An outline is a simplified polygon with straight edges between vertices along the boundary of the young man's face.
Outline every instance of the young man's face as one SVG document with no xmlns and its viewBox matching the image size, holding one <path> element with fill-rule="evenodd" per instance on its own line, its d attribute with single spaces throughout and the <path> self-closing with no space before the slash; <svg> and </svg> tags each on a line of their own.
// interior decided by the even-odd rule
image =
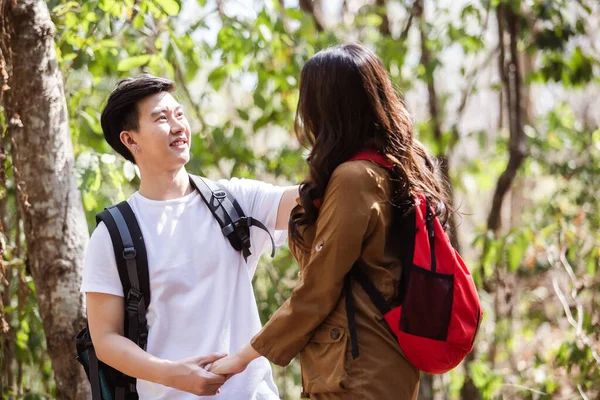
<svg viewBox="0 0 600 400">
<path fill-rule="evenodd" d="M 175 170 L 180 168 L 188 162 L 190 158 L 189 154 L 191 142 L 190 126 L 184 114 L 182 106 L 176 101 L 170 93 L 162 92 L 147 97 L 138 102 L 139 128 L 137 132 L 133 131 L 130 132 L 139 149 L 134 155 L 136 162 L 141 168 L 148 166 L 154 169 Z"/>
</svg>

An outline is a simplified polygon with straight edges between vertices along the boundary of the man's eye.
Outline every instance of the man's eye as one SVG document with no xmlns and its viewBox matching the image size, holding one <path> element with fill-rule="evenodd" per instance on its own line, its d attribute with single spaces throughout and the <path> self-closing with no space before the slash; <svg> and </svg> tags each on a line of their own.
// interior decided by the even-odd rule
<svg viewBox="0 0 600 400">
<path fill-rule="evenodd" d="M 163 115 L 164 116 L 160 116 L 158 120 L 166 120 L 167 118 L 167 117 Z"/>
<path fill-rule="evenodd" d="M 179 111 L 181 112 L 178 112 L 177 116 L 180 117 L 182 117 L 184 115 L 183 111 Z"/>
</svg>

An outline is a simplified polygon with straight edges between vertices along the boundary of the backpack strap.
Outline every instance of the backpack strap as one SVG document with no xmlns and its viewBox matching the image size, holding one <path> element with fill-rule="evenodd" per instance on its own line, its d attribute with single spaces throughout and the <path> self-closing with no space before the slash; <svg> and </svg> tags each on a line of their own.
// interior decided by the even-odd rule
<svg viewBox="0 0 600 400">
<path fill-rule="evenodd" d="M 124 322 L 125 336 L 145 350 L 147 345 L 148 329 L 146 316 L 147 308 L 150 302 L 150 288 L 147 256 L 146 249 L 139 225 L 133 211 L 127 202 L 124 201 L 114 206 L 110 206 L 96 216 L 97 223 L 104 222 L 109 232 L 113 246 L 117 267 L 125 296 L 125 309 L 126 317 Z M 122 385 L 118 384 L 115 389 L 115 400 L 124 400 L 126 391 L 136 393 L 136 380 L 121 373 Z"/>
<path fill-rule="evenodd" d="M 193 175 L 190 175 L 190 181 L 192 185 L 200 194 L 203 200 L 219 224 L 223 234 L 230 242 L 235 249 L 242 252 L 243 257 L 246 261 L 251 254 L 250 227 L 255 226 L 267 232 L 271 240 L 272 248 L 271 257 L 274 257 L 275 247 L 274 239 L 269 231 L 263 223 L 251 217 L 246 217 L 241 207 L 235 198 L 223 185 L 205 178 Z"/>
<path fill-rule="evenodd" d="M 89 376 L 91 387 L 93 400 L 102 400 L 101 388 L 100 384 L 100 380 L 99 361 L 96 355 L 94 347 L 91 345 L 88 349 L 89 365 Z"/>
<path fill-rule="evenodd" d="M 348 321 L 348 328 L 351 341 L 351 352 L 353 359 L 358 358 L 359 354 L 358 341 L 356 328 L 356 324 L 355 311 L 351 287 L 352 285 L 351 273 L 348 273 L 345 277 L 344 282 L 345 302 L 347 319 Z"/>
<path fill-rule="evenodd" d="M 359 354 L 354 305 L 351 287 L 353 278 L 358 282 L 378 309 L 383 315 L 387 314 L 391 309 L 389 304 L 364 271 L 360 267 L 359 262 L 356 262 L 349 273 L 345 276 L 345 299 L 346 311 L 351 342 L 351 347 L 353 359 L 358 358 Z"/>
</svg>

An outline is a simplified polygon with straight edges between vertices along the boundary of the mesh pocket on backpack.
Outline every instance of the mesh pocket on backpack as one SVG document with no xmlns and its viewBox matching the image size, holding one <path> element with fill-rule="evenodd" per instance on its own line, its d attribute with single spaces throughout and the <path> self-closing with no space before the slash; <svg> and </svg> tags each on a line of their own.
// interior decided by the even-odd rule
<svg viewBox="0 0 600 400">
<path fill-rule="evenodd" d="M 410 279 L 402 307 L 402 312 L 400 320 L 400 330 L 408 334 L 442 341 L 446 341 L 452 308 L 454 275 L 440 274 L 413 265 L 410 271 Z"/>
</svg>

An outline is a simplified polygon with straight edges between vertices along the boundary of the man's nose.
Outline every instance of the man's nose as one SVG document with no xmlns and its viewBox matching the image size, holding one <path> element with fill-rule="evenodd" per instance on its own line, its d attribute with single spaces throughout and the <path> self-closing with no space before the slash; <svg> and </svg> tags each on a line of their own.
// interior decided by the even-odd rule
<svg viewBox="0 0 600 400">
<path fill-rule="evenodd" d="M 185 130 L 185 125 L 183 120 L 176 119 L 173 119 L 172 123 L 171 121 L 171 133 L 174 134 L 180 133 L 181 131 Z"/>
</svg>

